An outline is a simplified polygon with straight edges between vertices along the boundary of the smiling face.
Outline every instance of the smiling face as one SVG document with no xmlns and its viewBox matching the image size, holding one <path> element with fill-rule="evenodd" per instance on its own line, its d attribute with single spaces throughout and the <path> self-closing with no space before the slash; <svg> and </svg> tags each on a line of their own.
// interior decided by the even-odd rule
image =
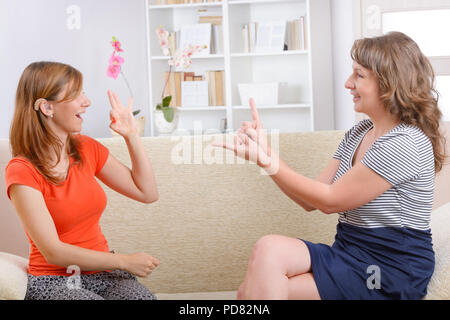
<svg viewBox="0 0 450 320">
<path fill-rule="evenodd" d="M 57 102 L 49 101 L 49 104 L 52 110 L 53 117 L 49 122 L 49 124 L 57 135 L 62 136 L 69 134 L 81 132 L 83 119 L 83 115 L 86 111 L 86 108 L 90 106 L 91 102 L 90 101 L 83 92 L 78 93 L 73 99 L 64 101 L 59 101 L 64 99 L 64 97 L 68 96 L 67 91 L 69 86 L 67 84 L 62 91 L 58 95 Z"/>
<path fill-rule="evenodd" d="M 353 62 L 353 72 L 345 83 L 345 88 L 349 89 L 352 96 L 353 94 L 354 111 L 364 113 L 370 116 L 373 114 L 384 110 L 382 101 L 380 97 L 380 90 L 377 77 L 375 75 L 372 71 L 362 66 L 356 62 Z"/>
</svg>

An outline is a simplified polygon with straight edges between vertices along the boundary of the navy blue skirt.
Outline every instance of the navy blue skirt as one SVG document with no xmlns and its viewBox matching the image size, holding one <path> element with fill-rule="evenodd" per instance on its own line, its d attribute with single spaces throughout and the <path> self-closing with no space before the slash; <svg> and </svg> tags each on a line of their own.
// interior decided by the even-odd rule
<svg viewBox="0 0 450 320">
<path fill-rule="evenodd" d="M 433 273 L 435 262 L 431 239 L 431 231 L 414 230 L 409 228 L 362 228 L 343 223 L 338 223 L 334 245 L 316 244 L 303 240 L 309 249 L 314 277 L 321 298 L 325 300 L 360 299 L 422 299 L 427 293 L 427 286 Z"/>
</svg>

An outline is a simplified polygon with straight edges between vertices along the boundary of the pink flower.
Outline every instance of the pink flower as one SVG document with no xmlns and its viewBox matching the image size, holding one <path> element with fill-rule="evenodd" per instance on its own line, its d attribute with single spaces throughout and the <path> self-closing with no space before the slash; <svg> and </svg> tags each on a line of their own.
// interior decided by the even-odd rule
<svg viewBox="0 0 450 320">
<path fill-rule="evenodd" d="M 113 41 L 112 44 L 114 48 L 115 51 L 118 52 L 123 52 L 123 50 L 121 48 L 121 43 L 118 41 Z"/>
<path fill-rule="evenodd" d="M 160 45 L 163 49 L 168 47 L 169 46 L 169 42 L 166 40 L 160 40 Z"/>
<path fill-rule="evenodd" d="M 107 71 L 107 76 L 117 79 L 118 76 L 121 70 L 121 66 L 124 62 L 124 58 L 117 55 L 113 52 L 112 55 L 109 60 L 109 65 Z"/>
<path fill-rule="evenodd" d="M 109 60 L 109 64 L 114 66 L 118 66 L 120 70 L 120 66 L 124 63 L 124 58 L 120 56 L 117 55 L 116 56 L 114 52 L 113 53 Z"/>
<path fill-rule="evenodd" d="M 123 51 L 121 48 L 121 44 L 113 35 L 111 43 L 114 49 L 114 50 L 109 60 L 109 64 L 106 72 L 108 77 L 113 77 L 111 78 L 117 79 L 118 75 L 122 73 L 122 75 L 130 93 L 130 96 L 133 97 L 133 94 L 130 86 L 124 74 L 121 69 L 121 67 L 124 62 L 124 58 L 120 56 L 115 54 L 117 52 L 118 54 Z"/>
<path fill-rule="evenodd" d="M 158 38 L 160 41 L 165 40 L 167 41 L 168 40 L 169 32 L 165 30 L 162 26 L 159 26 L 157 30 L 156 29 L 156 33 L 158 37 Z"/>
<path fill-rule="evenodd" d="M 113 35 L 113 41 L 111 41 L 111 43 L 113 47 L 115 52 L 123 52 L 123 50 L 121 48 L 121 44 Z"/>
<path fill-rule="evenodd" d="M 117 78 L 120 73 L 120 66 L 110 64 L 108 67 L 107 72 L 107 76 L 112 78 L 117 79 Z"/>
</svg>

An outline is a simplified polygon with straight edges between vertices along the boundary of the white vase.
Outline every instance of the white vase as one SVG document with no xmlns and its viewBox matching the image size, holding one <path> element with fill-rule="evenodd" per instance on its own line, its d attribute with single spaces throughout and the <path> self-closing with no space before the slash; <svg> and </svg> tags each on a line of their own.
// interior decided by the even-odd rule
<svg viewBox="0 0 450 320">
<path fill-rule="evenodd" d="M 159 135 L 171 135 L 176 128 L 178 123 L 178 113 L 176 109 L 174 111 L 174 118 L 172 122 L 167 122 L 162 111 L 160 110 L 155 110 L 154 113 L 154 119 L 155 125 L 158 131 Z"/>
</svg>

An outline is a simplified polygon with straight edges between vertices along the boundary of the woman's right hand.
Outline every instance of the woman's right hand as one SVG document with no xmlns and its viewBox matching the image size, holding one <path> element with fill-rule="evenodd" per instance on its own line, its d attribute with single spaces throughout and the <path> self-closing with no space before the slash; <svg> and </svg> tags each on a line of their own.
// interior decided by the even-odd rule
<svg viewBox="0 0 450 320">
<path fill-rule="evenodd" d="M 268 146 L 267 136 L 260 119 L 259 114 L 254 101 L 253 98 L 250 98 L 249 103 L 252 116 L 252 122 L 244 121 L 240 128 L 239 127 L 238 133 L 243 133 L 250 137 L 266 154 L 270 156 L 271 152 L 269 144 Z"/>
<path fill-rule="evenodd" d="M 138 253 L 130 254 L 126 255 L 122 255 L 122 265 L 121 269 L 126 271 L 139 277 L 146 277 L 160 264 L 159 260 L 145 253 L 142 252 Z"/>
</svg>

